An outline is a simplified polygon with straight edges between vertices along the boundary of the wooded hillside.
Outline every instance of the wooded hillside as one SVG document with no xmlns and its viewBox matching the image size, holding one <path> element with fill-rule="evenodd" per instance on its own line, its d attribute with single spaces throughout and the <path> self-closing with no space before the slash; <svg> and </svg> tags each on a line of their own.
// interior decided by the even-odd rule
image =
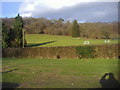
<svg viewBox="0 0 120 90">
<path fill-rule="evenodd" d="M 68 21 L 66 21 L 61 18 L 58 20 L 51 20 L 44 18 L 23 18 L 24 24 L 25 33 L 28 34 L 44 34 L 57 35 L 61 35 L 70 36 L 71 31 L 73 23 L 74 22 Z M 116 22 L 106 23 L 98 22 L 96 23 L 78 23 L 79 25 L 80 37 L 91 38 L 101 39 L 102 38 L 109 38 L 116 39 L 118 36 L 118 23 Z M 9 27 L 14 27 L 12 26 L 13 24 L 14 18 L 4 18 L 2 19 L 5 24 Z"/>
</svg>

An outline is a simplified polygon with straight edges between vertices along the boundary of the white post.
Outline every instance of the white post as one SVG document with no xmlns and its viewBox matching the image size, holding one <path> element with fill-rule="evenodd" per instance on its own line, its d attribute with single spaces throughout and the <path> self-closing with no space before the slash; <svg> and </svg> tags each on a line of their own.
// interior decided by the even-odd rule
<svg viewBox="0 0 120 90">
<path fill-rule="evenodd" d="M 24 47 L 24 29 L 22 30 L 23 32 L 23 49 Z"/>
<path fill-rule="evenodd" d="M 105 42 L 106 44 L 106 39 Z"/>
<path fill-rule="evenodd" d="M 89 44 L 91 42 L 87 41 L 84 41 L 84 44 Z"/>
<path fill-rule="evenodd" d="M 84 44 L 86 44 L 86 41 L 84 41 Z"/>
<path fill-rule="evenodd" d="M 89 44 L 89 41 L 87 41 L 87 44 Z"/>
</svg>

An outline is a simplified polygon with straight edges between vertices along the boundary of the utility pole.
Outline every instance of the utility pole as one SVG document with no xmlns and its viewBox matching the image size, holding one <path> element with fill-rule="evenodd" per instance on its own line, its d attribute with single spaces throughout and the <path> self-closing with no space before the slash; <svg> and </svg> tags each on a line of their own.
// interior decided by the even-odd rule
<svg viewBox="0 0 120 90">
<path fill-rule="evenodd" d="M 25 35 L 24 37 L 25 33 L 24 35 L 24 29 L 22 30 L 23 34 L 23 49 L 24 47 L 24 41 L 25 43 L 24 39 Z"/>
</svg>

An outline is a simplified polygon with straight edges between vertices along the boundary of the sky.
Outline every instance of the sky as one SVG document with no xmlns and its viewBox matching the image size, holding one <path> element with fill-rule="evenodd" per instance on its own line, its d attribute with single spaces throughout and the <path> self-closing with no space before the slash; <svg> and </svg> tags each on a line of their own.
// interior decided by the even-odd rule
<svg viewBox="0 0 120 90">
<path fill-rule="evenodd" d="M 63 18 L 65 20 L 77 20 L 81 22 L 109 22 L 118 21 L 118 1 L 120 0 L 2 0 L 2 13 L 1 17 L 15 17 L 18 13 L 23 17 L 34 17 L 39 18 L 44 17 L 50 19 L 56 19 Z"/>
</svg>

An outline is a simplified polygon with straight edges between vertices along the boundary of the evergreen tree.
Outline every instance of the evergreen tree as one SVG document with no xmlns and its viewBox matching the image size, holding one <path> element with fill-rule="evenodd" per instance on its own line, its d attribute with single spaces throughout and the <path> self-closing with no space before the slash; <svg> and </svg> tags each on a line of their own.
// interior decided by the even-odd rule
<svg viewBox="0 0 120 90">
<path fill-rule="evenodd" d="M 16 47 L 17 46 L 15 40 L 15 34 L 13 29 L 11 28 L 10 27 L 8 35 L 9 37 L 9 41 L 10 47 Z"/>
<path fill-rule="evenodd" d="M 23 30 L 22 32 L 23 28 L 23 21 L 22 17 L 18 14 L 15 18 L 14 25 L 13 26 L 15 37 L 16 47 L 22 47 L 23 43 L 23 32 L 22 34 Z"/>
<path fill-rule="evenodd" d="M 79 27 L 79 26 L 76 20 L 73 22 L 73 24 L 71 34 L 72 37 L 79 37 L 80 36 Z"/>
<path fill-rule="evenodd" d="M 2 24 L 2 47 L 4 48 L 9 47 L 9 36 L 8 35 L 9 31 L 7 26 L 3 23 Z"/>
</svg>

